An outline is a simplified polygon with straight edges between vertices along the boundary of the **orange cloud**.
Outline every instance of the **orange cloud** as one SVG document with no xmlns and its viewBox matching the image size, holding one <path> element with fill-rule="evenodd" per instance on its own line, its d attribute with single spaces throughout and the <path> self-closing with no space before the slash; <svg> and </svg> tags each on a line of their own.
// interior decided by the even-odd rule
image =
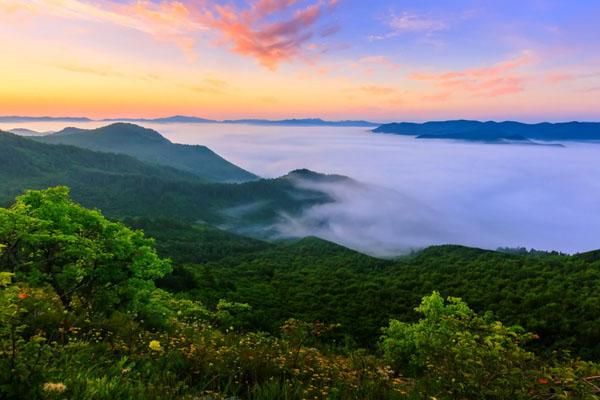
<svg viewBox="0 0 600 400">
<path fill-rule="evenodd" d="M 192 17 L 190 10 L 182 1 L 169 1 L 154 2 L 147 0 L 137 0 L 131 3 L 123 4 L 115 1 L 93 2 L 78 0 L 46 0 L 39 2 L 26 2 L 19 0 L 0 0 L 0 11 L 7 11 L 5 17 L 12 18 L 17 14 L 28 16 L 48 16 L 52 17 L 106 23 L 142 32 L 160 40 L 174 43 L 188 54 L 192 53 L 195 44 L 194 33 L 206 29 L 203 25 Z"/>
<path fill-rule="evenodd" d="M 386 96 L 396 94 L 397 90 L 395 88 L 387 86 L 371 85 L 363 85 L 354 90 L 362 92 L 368 94 L 376 96 Z"/>
<path fill-rule="evenodd" d="M 208 9 L 200 20 L 210 27 L 216 29 L 220 34 L 222 42 L 229 44 L 235 53 L 255 58 L 262 65 L 271 69 L 276 69 L 281 62 L 297 58 L 303 58 L 307 49 L 305 45 L 313 35 L 318 21 L 323 13 L 323 3 L 319 2 L 295 11 L 291 15 L 279 22 L 270 22 L 273 14 L 285 14 L 298 0 L 258 0 L 253 3 L 248 10 L 243 11 L 231 4 L 226 6 L 216 5 Z"/>
<path fill-rule="evenodd" d="M 519 73 L 518 69 L 536 62 L 536 58 L 534 54 L 530 52 L 524 52 L 519 56 L 488 67 L 481 67 L 435 74 L 417 72 L 410 75 L 410 78 L 414 80 L 430 82 L 442 91 L 441 92 L 427 97 L 430 99 L 445 99 L 455 93 L 466 93 L 476 96 L 500 96 L 517 93 L 524 90 L 524 86 L 527 81 L 527 77 Z"/>
</svg>

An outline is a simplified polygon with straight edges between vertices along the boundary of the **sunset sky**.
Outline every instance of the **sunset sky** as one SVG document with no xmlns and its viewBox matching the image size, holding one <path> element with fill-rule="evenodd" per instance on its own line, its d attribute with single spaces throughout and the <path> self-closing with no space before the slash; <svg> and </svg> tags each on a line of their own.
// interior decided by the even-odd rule
<svg viewBox="0 0 600 400">
<path fill-rule="evenodd" d="M 320 117 L 329 119 L 414 120 L 461 118 L 534 121 L 547 120 L 600 120 L 600 1 L 596 0 L 457 0 L 453 1 L 351 0 L 176 0 L 0 0 L 0 114 L 106 117 L 152 117 L 182 114 L 213 118 L 260 118 Z"/>
</svg>

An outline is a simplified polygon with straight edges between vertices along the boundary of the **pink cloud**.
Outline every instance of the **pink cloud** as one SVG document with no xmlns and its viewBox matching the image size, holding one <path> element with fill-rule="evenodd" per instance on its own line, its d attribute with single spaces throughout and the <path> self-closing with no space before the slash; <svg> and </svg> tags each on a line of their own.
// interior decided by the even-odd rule
<svg viewBox="0 0 600 400">
<path fill-rule="evenodd" d="M 351 64 L 351 67 L 361 70 L 364 74 L 368 75 L 372 75 L 378 70 L 397 71 L 401 66 L 401 65 L 392 61 L 388 57 L 381 55 L 373 55 L 371 56 L 366 56 L 362 57 L 355 62 Z"/>
<path fill-rule="evenodd" d="M 30 17 L 47 17 L 68 19 L 110 24 L 124 28 L 142 32 L 158 40 L 174 43 L 186 53 L 191 55 L 195 42 L 195 34 L 206 29 L 203 25 L 192 17 L 191 9 L 184 1 L 168 0 L 157 2 L 146 0 L 137 0 L 127 3 L 122 3 L 112 0 L 100 2 L 81 0 L 47 0 L 40 2 L 26 2 L 19 0 L 0 0 L 0 11 L 8 10 L 12 13 Z"/>
<path fill-rule="evenodd" d="M 242 10 L 232 4 L 209 6 L 207 11 L 201 16 L 201 21 L 218 32 L 222 42 L 230 45 L 233 52 L 256 59 L 262 65 L 271 69 L 276 69 L 281 62 L 287 61 L 297 58 L 305 58 L 307 49 L 306 44 L 316 32 L 317 24 L 330 3 L 317 2 L 304 8 L 292 10 L 298 0 L 256 0 L 247 10 Z M 273 15 L 282 17 L 281 21 L 273 22 Z"/>
<path fill-rule="evenodd" d="M 569 80 L 573 79 L 574 77 L 572 74 L 564 72 L 555 72 L 547 75 L 545 81 L 548 83 L 560 83 Z"/>
<path fill-rule="evenodd" d="M 335 34 L 339 28 L 335 25 L 319 26 L 318 22 L 326 13 L 332 11 L 338 2 L 334 0 L 314 0 L 305 7 L 306 1 L 294 0 L 249 0 L 246 7 L 236 5 L 232 2 L 224 5 L 210 0 L 132 0 L 126 3 L 113 0 L 101 2 L 86 0 L 48 0 L 43 4 L 23 2 L 16 0 L 0 0 L 0 10 L 12 14 L 20 12 L 115 24 L 130 29 L 141 31 L 160 41 L 174 43 L 187 55 L 193 58 L 197 41 L 208 31 L 213 31 L 219 39 L 219 44 L 227 44 L 233 52 L 256 59 L 260 64 L 274 70 L 281 62 L 299 58 L 307 59 L 310 51 L 306 45 L 309 40 L 318 33 L 323 37 Z"/>
<path fill-rule="evenodd" d="M 472 68 L 441 73 L 430 73 L 416 72 L 410 75 L 410 79 L 421 81 L 430 82 L 439 89 L 440 93 L 428 96 L 428 99 L 445 99 L 456 93 L 465 93 L 475 96 L 488 96 L 495 97 L 518 93 L 524 90 L 524 86 L 528 81 L 528 76 L 519 72 L 520 68 L 536 63 L 536 56 L 530 52 L 525 52 L 518 56 L 491 66 Z"/>
<path fill-rule="evenodd" d="M 170 42 L 175 44 L 186 54 L 191 58 L 195 57 L 194 48 L 196 44 L 196 39 L 193 34 L 206 28 L 192 18 L 192 11 L 184 2 L 178 1 L 164 1 L 157 3 L 146 0 L 137 0 L 131 3 L 123 5 L 114 3 L 109 8 L 120 14 L 133 16 L 145 26 L 147 31 L 159 40 Z"/>
</svg>

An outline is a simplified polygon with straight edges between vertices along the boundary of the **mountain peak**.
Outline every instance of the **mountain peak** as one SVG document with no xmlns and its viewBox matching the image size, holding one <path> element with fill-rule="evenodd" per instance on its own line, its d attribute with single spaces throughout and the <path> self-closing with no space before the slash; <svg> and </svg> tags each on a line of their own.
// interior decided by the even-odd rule
<svg viewBox="0 0 600 400">
<path fill-rule="evenodd" d="M 242 182 L 254 180 L 256 176 L 228 162 L 204 146 L 196 145 L 185 145 L 173 143 L 154 130 L 130 123 L 124 122 L 117 122 L 106 126 L 90 130 L 74 128 L 67 128 L 56 134 L 36 138 L 40 141 L 55 144 L 61 143 L 97 151 L 126 154 L 149 163 L 172 167 L 186 172 L 190 172 L 207 181 L 214 182 Z"/>
</svg>

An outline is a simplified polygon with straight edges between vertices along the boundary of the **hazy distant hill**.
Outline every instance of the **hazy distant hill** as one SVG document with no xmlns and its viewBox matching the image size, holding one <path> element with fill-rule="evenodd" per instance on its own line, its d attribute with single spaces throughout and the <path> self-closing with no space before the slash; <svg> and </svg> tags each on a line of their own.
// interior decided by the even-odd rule
<svg viewBox="0 0 600 400">
<path fill-rule="evenodd" d="M 240 184 L 206 183 L 194 174 L 172 168 L 146 163 L 130 156 L 93 151 L 72 146 L 48 144 L 0 131 L 0 190 L 0 205 L 5 205 L 17 195 L 27 189 L 38 189 L 59 185 L 69 186 L 75 199 L 88 207 L 98 208 L 110 216 L 118 218 L 133 217 L 173 218 L 191 222 L 202 221 L 265 237 L 270 234 L 269 228 L 278 222 L 281 214 L 295 215 L 300 213 L 307 207 L 333 201 L 327 194 L 318 190 L 302 188 L 297 185 L 298 180 L 321 182 L 348 178 L 323 175 L 304 170 L 296 171 L 277 179 L 262 179 Z M 162 141 L 159 134 L 154 140 Z"/>
<path fill-rule="evenodd" d="M 51 132 L 39 132 L 34 130 L 23 128 L 14 128 L 16 129 L 12 129 L 8 132 L 18 135 L 23 136 L 43 136 L 53 133 Z"/>
<path fill-rule="evenodd" d="M 263 125 L 299 126 L 328 126 L 351 127 L 372 127 L 380 124 L 367 121 L 359 120 L 329 121 L 321 120 L 323 119 L 292 119 L 276 120 L 254 119 L 224 120 L 223 123 Z"/>
<path fill-rule="evenodd" d="M 220 121 L 208 119 L 190 116 L 177 115 L 168 117 L 150 119 L 140 118 L 122 118 L 108 119 L 102 120 L 109 122 L 139 122 L 162 123 L 216 123 Z"/>
<path fill-rule="evenodd" d="M 258 179 L 255 175 L 238 167 L 219 156 L 205 146 L 174 144 L 153 130 L 127 123 L 116 123 L 101 128 L 90 130 L 75 128 L 67 128 L 54 134 L 38 138 L 36 139 L 46 143 L 61 144 L 66 144 L 98 151 L 127 154 L 144 161 L 175 168 L 192 173 L 208 182 L 244 182 Z"/>
<path fill-rule="evenodd" d="M 161 123 L 214 123 L 237 124 L 263 125 L 286 126 L 329 126 L 352 127 L 372 127 L 380 125 L 379 123 L 359 120 L 328 121 L 318 118 L 292 119 L 273 120 L 263 119 L 243 119 L 225 120 L 221 121 L 191 116 L 186 116 L 179 115 L 167 117 L 151 119 L 137 118 L 123 118 L 107 119 L 103 121 L 138 122 Z"/>
<path fill-rule="evenodd" d="M 519 142 L 525 142 L 533 140 L 544 141 L 583 141 L 600 140 L 600 123 L 582 122 L 549 123 L 529 124 L 511 121 L 499 122 L 490 121 L 486 122 L 463 120 L 456 120 L 452 121 L 439 121 L 420 123 L 411 123 L 407 122 L 384 124 L 372 131 L 376 133 L 387 133 L 412 136 L 424 139 L 439 139 L 443 138 L 469 141 L 492 142 L 502 142 L 506 141 Z"/>
<path fill-rule="evenodd" d="M 84 117 L 53 117 L 43 116 L 39 117 L 17 116 L 0 116 L 0 122 L 49 122 L 54 121 L 77 122 L 88 122 L 92 120 Z"/>
</svg>

